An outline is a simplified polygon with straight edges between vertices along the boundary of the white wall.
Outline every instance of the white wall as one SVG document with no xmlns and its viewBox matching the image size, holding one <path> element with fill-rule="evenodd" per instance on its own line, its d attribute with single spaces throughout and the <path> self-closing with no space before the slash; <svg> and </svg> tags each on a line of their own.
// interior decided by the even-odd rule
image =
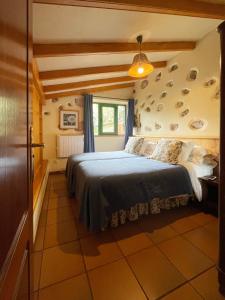
<svg viewBox="0 0 225 300">
<path fill-rule="evenodd" d="M 195 50 L 181 53 L 169 62 L 168 67 L 162 69 L 162 77 L 160 81 L 155 81 L 156 76 L 160 70 L 155 70 L 148 78 L 149 84 L 142 90 L 140 81 L 136 84 L 136 88 L 135 98 L 138 102 L 135 108 L 136 113 L 140 114 L 141 127 L 138 132 L 144 135 L 162 137 L 172 136 L 189 137 L 219 137 L 219 100 L 214 97 L 219 88 L 220 68 L 220 52 L 219 35 L 215 30 L 198 43 Z M 201 129 L 194 130 L 189 127 L 190 121 L 199 119 L 204 120 L 206 126 Z M 187 81 L 187 75 L 191 68 L 199 69 L 199 73 L 196 81 Z M 203 83 L 214 77 L 216 78 L 216 84 L 210 87 L 205 87 Z M 169 73 L 169 67 L 175 63 L 178 63 L 178 69 L 173 72 Z M 184 102 L 183 108 L 177 109 L 174 105 L 179 101 Z M 190 93 L 184 96 L 181 91 L 184 88 L 190 88 Z M 174 80 L 174 87 L 167 87 L 166 85 L 169 80 Z M 169 94 L 164 98 L 160 100 L 160 95 L 164 90 Z M 190 113 L 183 117 L 180 115 L 185 109 L 189 109 Z M 174 131 L 170 128 L 170 124 L 178 124 L 178 129 Z M 164 106 L 162 111 L 158 112 L 156 109 L 161 102 Z M 155 123 L 162 125 L 161 129 L 155 129 Z M 149 105 L 154 98 L 156 104 Z M 146 107 L 150 107 L 151 112 L 146 111 Z M 151 98 L 147 98 L 151 94 Z"/>
</svg>

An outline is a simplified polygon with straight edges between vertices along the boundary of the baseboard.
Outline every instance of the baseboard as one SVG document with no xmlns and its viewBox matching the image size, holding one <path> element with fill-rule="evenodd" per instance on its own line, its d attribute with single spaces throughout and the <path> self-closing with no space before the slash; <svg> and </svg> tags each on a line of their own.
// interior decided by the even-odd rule
<svg viewBox="0 0 225 300">
<path fill-rule="evenodd" d="M 47 165 L 46 172 L 43 179 L 38 196 L 36 202 L 36 204 L 34 208 L 33 215 L 33 241 L 35 241 L 37 230 L 39 222 L 41 211 L 45 194 L 46 190 L 49 173 L 49 165 Z"/>
</svg>

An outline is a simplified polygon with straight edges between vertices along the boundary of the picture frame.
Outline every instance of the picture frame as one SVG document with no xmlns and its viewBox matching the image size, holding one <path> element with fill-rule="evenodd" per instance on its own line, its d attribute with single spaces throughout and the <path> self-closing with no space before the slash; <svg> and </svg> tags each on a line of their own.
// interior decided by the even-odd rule
<svg viewBox="0 0 225 300">
<path fill-rule="evenodd" d="M 79 129 L 79 112 L 74 110 L 61 110 L 60 113 L 60 129 Z"/>
</svg>

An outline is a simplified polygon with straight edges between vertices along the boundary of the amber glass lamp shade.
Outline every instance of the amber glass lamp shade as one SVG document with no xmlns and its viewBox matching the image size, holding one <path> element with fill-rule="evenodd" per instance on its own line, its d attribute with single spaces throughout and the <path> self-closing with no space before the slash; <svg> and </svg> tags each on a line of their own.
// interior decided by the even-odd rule
<svg viewBox="0 0 225 300">
<path fill-rule="evenodd" d="M 145 54 L 141 52 L 141 53 L 135 55 L 133 61 L 133 62 L 128 72 L 129 76 L 133 77 L 140 78 L 144 77 L 151 73 L 154 69 L 154 68 L 150 62 Z"/>
</svg>

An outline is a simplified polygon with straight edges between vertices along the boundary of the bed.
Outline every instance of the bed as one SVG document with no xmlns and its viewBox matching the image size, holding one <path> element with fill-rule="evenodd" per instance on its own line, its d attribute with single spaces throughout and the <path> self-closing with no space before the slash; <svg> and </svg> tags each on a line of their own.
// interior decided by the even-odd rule
<svg viewBox="0 0 225 300">
<path fill-rule="evenodd" d="M 77 171 L 76 173 L 77 168 L 81 162 L 97 160 L 106 160 L 111 159 L 109 160 L 115 159 L 132 158 L 136 158 L 140 156 L 123 151 L 114 151 L 110 152 L 100 152 L 84 153 L 76 155 L 71 155 L 68 159 L 66 169 L 66 173 L 68 188 L 69 193 L 70 197 L 71 197 L 75 195 L 76 178 Z"/>
<path fill-rule="evenodd" d="M 108 158 L 111 154 L 114 158 L 110 159 L 80 159 L 80 163 L 75 163 L 76 182 L 73 182 L 74 186 L 68 185 L 70 187 L 69 192 L 79 201 L 80 213 L 80 221 L 85 224 L 90 231 L 96 231 L 103 230 L 109 226 L 115 227 L 126 222 L 128 220 L 133 220 L 138 219 L 140 215 L 152 213 L 158 213 L 163 208 L 167 209 L 171 207 L 186 205 L 189 198 L 193 196 L 193 190 L 189 174 L 186 168 L 180 165 L 174 165 L 142 157 L 136 155 L 125 157 L 115 158 L 116 155 L 108 153 Z M 69 174 L 69 166 L 67 166 L 67 178 Z"/>
</svg>

